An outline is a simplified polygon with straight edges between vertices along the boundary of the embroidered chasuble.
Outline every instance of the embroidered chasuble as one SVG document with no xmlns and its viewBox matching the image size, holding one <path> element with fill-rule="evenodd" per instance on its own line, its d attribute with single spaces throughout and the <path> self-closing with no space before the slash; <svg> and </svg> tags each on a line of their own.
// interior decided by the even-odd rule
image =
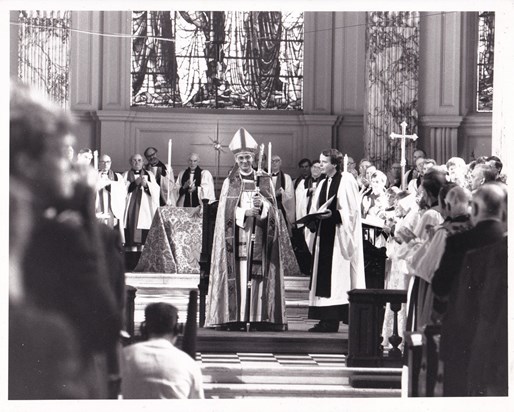
<svg viewBox="0 0 514 412">
<path fill-rule="evenodd" d="M 292 249 L 287 250 L 280 240 L 280 236 L 288 236 L 284 220 L 280 218 L 269 176 L 263 176 L 260 180 L 259 188 L 263 199 L 263 207 L 255 226 L 255 239 L 253 259 L 250 264 L 248 255 L 250 236 L 253 225 L 253 217 L 245 217 L 245 211 L 252 207 L 252 199 L 255 193 L 256 180 L 254 171 L 248 176 L 242 176 L 236 166 L 224 182 L 220 197 L 213 244 L 211 271 L 206 314 L 206 326 L 215 326 L 235 322 L 244 322 L 246 302 L 246 281 L 249 273 L 252 273 L 250 309 L 250 321 L 272 323 L 285 328 L 284 260 L 294 257 Z"/>
</svg>

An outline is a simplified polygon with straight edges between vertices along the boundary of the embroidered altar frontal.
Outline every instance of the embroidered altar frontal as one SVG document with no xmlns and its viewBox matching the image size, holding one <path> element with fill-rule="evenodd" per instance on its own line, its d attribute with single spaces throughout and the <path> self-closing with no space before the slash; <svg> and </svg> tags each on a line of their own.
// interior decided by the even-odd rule
<svg viewBox="0 0 514 412">
<path fill-rule="evenodd" d="M 156 212 L 142 253 L 135 271 L 140 272 L 195 274 L 200 273 L 199 262 L 202 244 L 202 213 L 195 215 L 196 208 L 185 208 L 169 206 L 159 207 Z"/>
</svg>

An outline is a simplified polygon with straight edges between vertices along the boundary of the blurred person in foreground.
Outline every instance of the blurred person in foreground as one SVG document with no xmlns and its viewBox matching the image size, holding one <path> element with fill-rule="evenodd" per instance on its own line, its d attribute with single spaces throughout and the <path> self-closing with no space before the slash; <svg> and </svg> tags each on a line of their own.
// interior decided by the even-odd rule
<svg viewBox="0 0 514 412">
<path fill-rule="evenodd" d="M 107 397 L 107 353 L 118 338 L 121 325 L 121 319 L 109 281 L 105 261 L 96 230 L 97 223 L 94 213 L 94 188 L 87 190 L 76 184 L 74 171 L 69 158 L 69 146 L 73 144 L 70 119 L 64 111 L 40 96 L 23 84 L 17 83 L 11 86 L 10 125 L 10 176 L 17 179 L 32 193 L 33 231 L 27 246 L 27 258 L 22 260 L 22 271 L 27 300 L 42 310 L 48 310 L 62 315 L 70 324 L 78 338 L 82 369 L 89 399 Z"/>
<path fill-rule="evenodd" d="M 31 208 L 31 197 L 24 185 L 12 177 L 10 181 L 9 200 L 10 217 L 9 228 L 9 353 L 8 396 L 9 400 L 65 399 L 83 398 L 87 395 L 80 366 L 77 337 L 69 323 L 59 314 L 36 307 L 26 298 L 23 284 L 21 263 L 25 257 L 26 244 L 31 234 L 32 219 Z"/>
</svg>

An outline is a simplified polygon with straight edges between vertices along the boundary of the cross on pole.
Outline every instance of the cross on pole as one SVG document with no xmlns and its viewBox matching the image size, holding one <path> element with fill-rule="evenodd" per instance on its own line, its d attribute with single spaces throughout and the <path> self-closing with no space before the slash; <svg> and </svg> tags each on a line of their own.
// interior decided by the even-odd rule
<svg viewBox="0 0 514 412">
<path fill-rule="evenodd" d="M 401 174 L 401 186 L 402 190 L 405 190 L 405 168 L 406 164 L 405 149 L 405 143 L 406 139 L 411 139 L 414 141 L 419 137 L 415 134 L 409 135 L 406 134 L 407 123 L 404 121 L 400 124 L 402 128 L 402 134 L 393 133 L 389 134 L 391 139 L 401 139 L 401 158 L 400 162 L 402 171 Z"/>
</svg>

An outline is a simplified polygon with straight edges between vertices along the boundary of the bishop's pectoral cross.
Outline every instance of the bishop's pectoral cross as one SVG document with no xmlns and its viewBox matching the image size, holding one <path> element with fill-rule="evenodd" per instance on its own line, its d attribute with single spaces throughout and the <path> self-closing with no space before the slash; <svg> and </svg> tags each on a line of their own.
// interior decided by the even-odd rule
<svg viewBox="0 0 514 412">
<path fill-rule="evenodd" d="M 406 189 L 405 178 L 405 169 L 406 163 L 405 150 L 405 143 L 406 139 L 411 139 L 414 141 L 419 137 L 415 134 L 409 135 L 406 134 L 407 123 L 404 121 L 400 124 L 402 128 L 402 134 L 391 133 L 389 138 L 396 139 L 401 139 L 401 158 L 400 162 L 402 171 L 401 172 L 401 189 L 404 190 Z"/>
</svg>

